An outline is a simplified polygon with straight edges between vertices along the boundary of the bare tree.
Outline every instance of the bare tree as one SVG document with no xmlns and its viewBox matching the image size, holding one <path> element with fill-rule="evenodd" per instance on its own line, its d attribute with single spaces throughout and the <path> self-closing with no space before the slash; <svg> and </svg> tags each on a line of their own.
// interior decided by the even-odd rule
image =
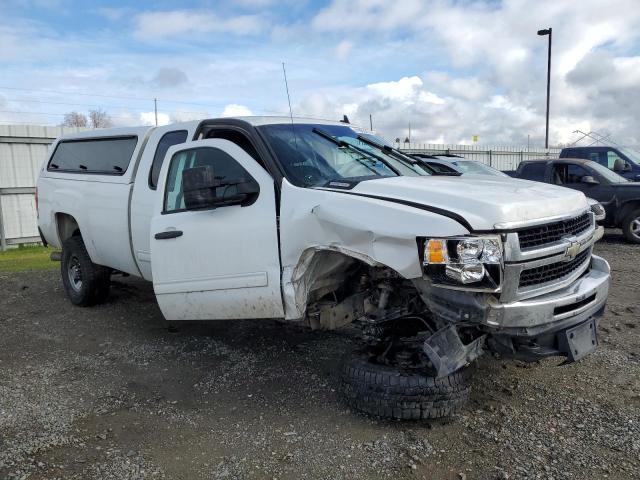
<svg viewBox="0 0 640 480">
<path fill-rule="evenodd" d="M 87 116 L 81 113 L 75 111 L 64 114 L 64 119 L 62 125 L 69 127 L 87 127 L 88 123 Z"/>
<path fill-rule="evenodd" d="M 89 113 L 90 126 L 93 128 L 107 128 L 113 126 L 113 123 L 108 113 L 100 109 L 90 110 Z"/>
</svg>

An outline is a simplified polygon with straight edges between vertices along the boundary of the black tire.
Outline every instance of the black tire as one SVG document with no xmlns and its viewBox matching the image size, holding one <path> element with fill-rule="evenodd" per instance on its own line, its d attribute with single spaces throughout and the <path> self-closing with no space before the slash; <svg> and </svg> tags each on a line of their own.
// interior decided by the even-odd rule
<svg viewBox="0 0 640 480">
<path fill-rule="evenodd" d="M 68 238 L 63 244 L 61 263 L 61 272 L 62 280 L 67 296 L 74 305 L 86 307 L 106 302 L 109 294 L 111 269 L 92 263 L 82 239 L 79 235 Z"/>
<path fill-rule="evenodd" d="M 342 389 L 346 402 L 355 410 L 378 417 L 403 420 L 432 419 L 450 416 L 461 409 L 468 399 L 470 391 L 468 369 L 463 369 L 441 378 L 437 378 L 418 371 L 402 370 L 390 366 L 373 363 L 369 355 L 360 352 L 353 355 L 344 363 L 342 371 Z"/>
<path fill-rule="evenodd" d="M 640 209 L 635 209 L 626 215 L 623 221 L 622 226 L 623 233 L 627 241 L 638 244 L 640 243 Z"/>
</svg>

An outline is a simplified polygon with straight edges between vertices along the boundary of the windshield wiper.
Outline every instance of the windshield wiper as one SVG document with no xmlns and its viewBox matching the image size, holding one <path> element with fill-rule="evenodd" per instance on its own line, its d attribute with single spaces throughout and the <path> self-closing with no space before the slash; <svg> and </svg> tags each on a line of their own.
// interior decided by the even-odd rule
<svg viewBox="0 0 640 480">
<path fill-rule="evenodd" d="M 441 174 L 421 160 L 417 160 L 405 154 L 390 146 L 376 142 L 362 135 L 358 135 L 357 139 L 369 145 L 373 146 L 382 150 L 389 154 L 409 168 L 413 166 L 417 165 L 432 175 L 437 175 Z"/>
<path fill-rule="evenodd" d="M 378 143 L 360 134 L 356 138 L 364 143 L 377 148 L 386 152 L 393 156 L 400 161 L 406 164 L 407 163 L 414 165 L 421 163 L 414 159 L 407 156 L 400 152 L 398 152 L 390 146 Z"/>
<path fill-rule="evenodd" d="M 313 132 L 332 142 L 340 147 L 348 148 L 349 149 L 354 150 L 365 156 L 370 158 L 372 157 L 379 161 L 387 167 L 397 175 L 400 176 L 400 172 L 384 159 L 381 157 L 373 153 L 355 146 L 345 141 L 341 140 L 322 130 L 317 128 L 313 128 Z M 378 174 L 377 172 L 370 167 L 367 167 L 371 170 Z"/>
</svg>

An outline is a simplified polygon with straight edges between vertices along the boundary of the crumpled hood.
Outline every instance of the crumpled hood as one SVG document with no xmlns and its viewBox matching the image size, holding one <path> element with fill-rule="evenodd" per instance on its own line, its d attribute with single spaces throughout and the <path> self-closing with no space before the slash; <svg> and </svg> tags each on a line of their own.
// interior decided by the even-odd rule
<svg viewBox="0 0 640 480">
<path fill-rule="evenodd" d="M 350 192 L 407 201 L 449 211 L 461 216 L 476 230 L 494 230 L 497 224 L 538 220 L 570 213 L 589 207 L 584 193 L 563 187 L 519 179 L 478 175 L 468 175 L 463 177 L 432 176 L 416 177 L 402 176 L 369 180 L 361 182 Z"/>
</svg>

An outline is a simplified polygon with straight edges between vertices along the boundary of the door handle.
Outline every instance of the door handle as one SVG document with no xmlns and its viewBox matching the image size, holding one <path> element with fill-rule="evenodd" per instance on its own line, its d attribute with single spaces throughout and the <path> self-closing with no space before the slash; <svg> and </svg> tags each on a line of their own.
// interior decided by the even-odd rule
<svg viewBox="0 0 640 480">
<path fill-rule="evenodd" d="M 154 238 L 158 240 L 177 238 L 183 235 L 183 232 L 178 230 L 169 230 L 171 231 L 167 231 L 156 233 L 154 237 Z"/>
</svg>

